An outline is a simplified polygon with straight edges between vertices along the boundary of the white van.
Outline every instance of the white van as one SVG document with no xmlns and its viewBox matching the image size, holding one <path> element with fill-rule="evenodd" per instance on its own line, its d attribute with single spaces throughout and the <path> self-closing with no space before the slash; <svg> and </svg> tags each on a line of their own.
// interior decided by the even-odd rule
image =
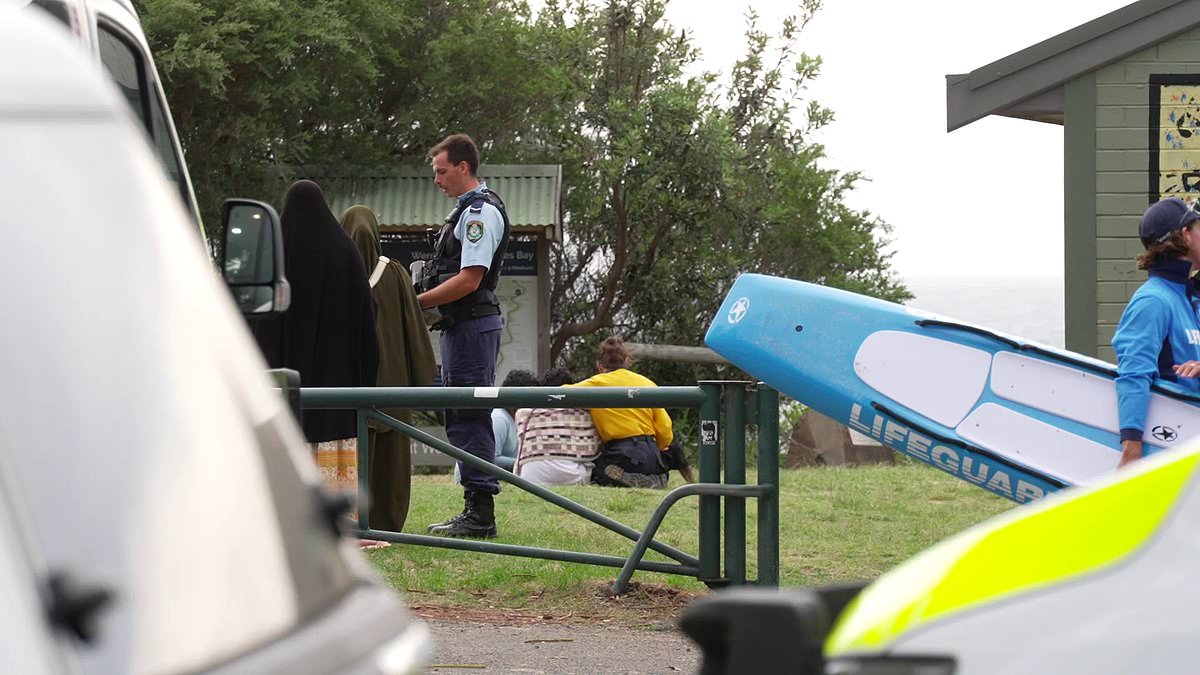
<svg viewBox="0 0 1200 675">
<path fill-rule="evenodd" d="M 116 84 L 151 141 L 154 151 L 189 213 L 199 226 L 201 221 L 186 164 L 161 83 L 137 14 L 129 0 L 16 0 L 15 4 L 41 9 L 66 26 Z"/>
<path fill-rule="evenodd" d="M 148 145 L 139 123 L 154 128 L 154 117 L 131 116 L 128 101 L 63 28 L 41 12 L 0 7 L 0 111 L 0 389 L 0 599 L 0 673 L 402 673 L 421 667 L 429 637 L 336 529 L 345 506 L 326 497 L 295 422 L 263 373 L 265 365 L 195 233 L 182 183 L 164 177 L 160 144 Z M 264 224 L 262 231 L 278 233 L 277 215 L 265 204 L 237 202 L 226 208 L 229 221 Z M 96 19 L 101 34 L 120 23 Z M 150 77 L 144 51 L 138 77 Z"/>
<path fill-rule="evenodd" d="M 246 231 L 222 229 L 225 239 L 220 247 L 215 247 L 207 238 L 183 153 L 160 79 L 139 18 L 130 0 L 0 0 L 0 6 L 14 5 L 35 13 L 47 14 L 63 26 L 94 64 L 113 81 L 145 134 L 147 140 L 209 251 L 218 248 L 224 253 L 221 269 L 244 315 L 264 315 L 285 312 L 290 302 L 290 288 L 286 280 L 281 242 L 277 233 L 259 230 L 253 232 L 262 235 L 262 241 L 251 241 Z M 266 256 L 254 270 L 258 277 L 248 284 L 247 257 L 257 257 L 261 250 Z"/>
</svg>

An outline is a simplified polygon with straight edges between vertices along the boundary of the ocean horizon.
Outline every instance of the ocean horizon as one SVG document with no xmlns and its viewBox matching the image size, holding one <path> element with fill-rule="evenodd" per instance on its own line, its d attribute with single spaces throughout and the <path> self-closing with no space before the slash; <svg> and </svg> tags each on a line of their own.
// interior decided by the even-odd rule
<svg viewBox="0 0 1200 675">
<path fill-rule="evenodd" d="M 981 276 L 975 277 L 955 276 L 937 277 L 903 276 L 904 283 L 915 297 L 903 304 L 913 308 L 935 313 L 1014 336 L 1061 348 L 1065 343 L 1064 312 L 1064 283 L 1061 276 Z"/>
</svg>

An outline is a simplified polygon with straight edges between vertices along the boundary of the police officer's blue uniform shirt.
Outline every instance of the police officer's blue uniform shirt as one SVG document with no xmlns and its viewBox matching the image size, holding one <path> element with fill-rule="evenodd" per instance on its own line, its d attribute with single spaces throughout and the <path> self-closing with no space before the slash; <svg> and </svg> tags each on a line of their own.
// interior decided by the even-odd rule
<svg viewBox="0 0 1200 675">
<path fill-rule="evenodd" d="M 502 238 L 504 229 L 503 217 L 497 208 L 484 200 L 480 200 L 463 210 L 453 233 L 462 245 L 461 269 L 475 266 L 490 268 L 494 256 Z M 479 187 L 459 197 L 459 202 L 469 202 L 482 192 L 487 190 L 486 184 L 481 182 Z"/>
<path fill-rule="evenodd" d="M 495 383 L 495 367 L 503 321 L 501 315 L 495 314 L 458 321 L 444 332 L 439 342 L 442 355 L 443 382 L 448 386 L 492 387 Z M 476 266 L 490 269 L 493 258 L 503 238 L 504 220 L 499 210 L 478 196 L 487 189 L 482 181 L 476 189 L 459 196 L 459 205 L 464 206 L 452 234 L 460 243 L 461 254 L 460 269 Z M 451 443 L 474 456 L 489 462 L 495 461 L 496 444 L 489 411 L 485 409 L 446 409 L 446 434 Z M 460 461 L 457 468 L 465 491 L 497 495 L 500 488 L 496 477 Z"/>
<path fill-rule="evenodd" d="M 1185 389 L 1200 392 L 1200 379 L 1175 377 L 1172 366 L 1192 360 L 1200 360 L 1200 322 L 1198 318 L 1196 290 L 1188 276 L 1191 264 L 1185 260 L 1173 260 L 1151 267 L 1147 280 L 1135 293 L 1124 311 L 1113 339 L 1113 346 L 1118 358 L 1118 376 L 1116 380 L 1119 422 L 1122 440 L 1141 440 L 1145 429 L 1145 420 L 1150 398 L 1150 386 L 1155 377 L 1166 379 Z M 1146 454 L 1150 454 L 1151 448 L 1147 445 Z"/>
</svg>

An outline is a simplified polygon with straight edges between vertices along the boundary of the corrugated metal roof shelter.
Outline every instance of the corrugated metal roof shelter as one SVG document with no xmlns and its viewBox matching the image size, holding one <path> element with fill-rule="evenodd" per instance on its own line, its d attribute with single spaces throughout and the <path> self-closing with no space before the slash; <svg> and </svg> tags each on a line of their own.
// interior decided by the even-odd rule
<svg viewBox="0 0 1200 675">
<path fill-rule="evenodd" d="M 560 165 L 483 165 L 479 166 L 478 175 L 503 198 L 514 232 L 502 261 L 502 275 L 496 290 L 505 320 L 496 375 L 499 383 L 509 370 L 520 368 L 540 373 L 549 367 L 550 323 L 549 293 L 550 279 L 550 241 L 561 241 L 561 218 L 562 169 Z M 332 212 L 338 217 L 350 206 L 361 203 L 372 209 L 380 221 L 382 253 L 406 267 L 416 260 L 430 260 L 434 252 L 429 231 L 439 229 L 455 204 L 434 184 L 432 170 L 427 166 L 394 167 L 379 169 L 365 168 L 341 174 L 324 173 L 318 168 L 308 168 L 302 173 L 322 186 Z"/>
<path fill-rule="evenodd" d="M 1066 348 L 1114 361 L 1111 339 L 1126 302 L 1145 277 L 1133 260 L 1143 249 L 1136 236 L 1137 222 L 1148 204 L 1167 196 L 1200 197 L 1200 0 L 1141 0 L 965 74 L 947 75 L 947 129 L 952 131 L 991 114 L 1064 125 L 1064 215 Z"/>
<path fill-rule="evenodd" d="M 353 204 L 367 204 L 374 210 L 384 231 L 424 231 L 431 227 L 439 227 L 454 205 L 434 184 L 431 170 L 427 167 L 396 167 L 374 172 L 367 171 L 353 176 L 327 176 L 314 178 L 323 188 L 334 213 L 339 214 Z M 560 234 L 562 174 L 561 165 L 484 165 L 479 166 L 478 175 L 504 199 L 514 231 L 525 233 L 537 233 L 550 240 L 557 240 Z"/>
</svg>

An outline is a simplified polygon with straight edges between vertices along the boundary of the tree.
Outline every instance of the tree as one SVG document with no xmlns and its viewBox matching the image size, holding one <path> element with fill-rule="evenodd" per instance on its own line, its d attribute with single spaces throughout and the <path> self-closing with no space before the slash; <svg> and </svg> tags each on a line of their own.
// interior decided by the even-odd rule
<svg viewBox="0 0 1200 675">
<path fill-rule="evenodd" d="M 888 267 L 886 222 L 844 204 L 861 176 L 823 168 L 824 148 L 811 140 L 812 133 L 832 120 L 832 113 L 804 97 L 805 84 L 819 73 L 820 60 L 797 50 L 802 30 L 820 6 L 819 0 L 802 0 L 800 14 L 769 36 L 748 19 L 746 54 L 723 80 L 715 74 L 691 74 L 698 53 L 687 36 L 666 24 L 661 0 L 547 0 L 535 16 L 522 0 L 395 1 L 341 0 L 136 0 L 164 80 L 205 218 L 212 220 L 222 198 L 236 194 L 276 201 L 297 167 L 318 166 L 328 173 L 423 161 L 424 150 L 449 133 L 468 129 L 480 141 L 487 161 L 562 164 L 565 242 L 553 249 L 551 297 L 552 357 L 590 371 L 591 349 L 604 332 L 618 332 L 635 341 L 700 345 L 704 331 L 737 273 L 753 271 L 813 281 L 892 299 L 907 295 Z M 691 382 L 706 373 L 682 366 L 654 366 L 660 382 Z"/>
<path fill-rule="evenodd" d="M 522 46 L 530 40 L 528 10 L 522 1 L 486 0 L 376 2 L 372 0 L 136 0 L 164 82 L 205 218 L 213 219 L 223 198 L 236 194 L 276 201 L 299 167 L 317 167 L 338 172 L 421 160 L 425 150 L 452 130 L 471 128 L 500 148 L 517 144 L 531 102 L 541 98 L 523 78 L 529 70 Z"/>
<path fill-rule="evenodd" d="M 852 211 L 843 200 L 861 176 L 821 168 L 825 149 L 807 138 L 831 119 L 831 113 L 813 102 L 797 111 L 806 82 L 818 73 L 820 60 L 795 51 L 801 31 L 819 8 L 818 0 L 806 0 L 800 16 L 783 22 L 779 35 L 767 36 L 749 19 L 746 56 L 735 65 L 726 89 L 714 74 L 686 75 L 697 54 L 684 33 L 676 33 L 663 19 L 663 4 L 657 0 L 610 0 L 602 6 L 580 0 L 567 7 L 549 1 L 538 20 L 545 32 L 570 38 L 549 43 L 568 46 L 555 60 L 573 64 L 575 102 L 559 110 L 564 117 L 555 130 L 564 166 L 567 243 L 556 252 L 551 303 L 555 326 L 552 356 L 569 352 L 573 342 L 588 348 L 599 331 L 613 330 L 640 341 L 698 345 L 723 295 L 739 272 L 754 271 L 808 280 L 893 299 L 904 299 L 906 292 L 889 270 L 886 242 L 887 225 L 869 213 Z M 590 358 L 590 348 L 572 361 L 585 366 Z"/>
</svg>

